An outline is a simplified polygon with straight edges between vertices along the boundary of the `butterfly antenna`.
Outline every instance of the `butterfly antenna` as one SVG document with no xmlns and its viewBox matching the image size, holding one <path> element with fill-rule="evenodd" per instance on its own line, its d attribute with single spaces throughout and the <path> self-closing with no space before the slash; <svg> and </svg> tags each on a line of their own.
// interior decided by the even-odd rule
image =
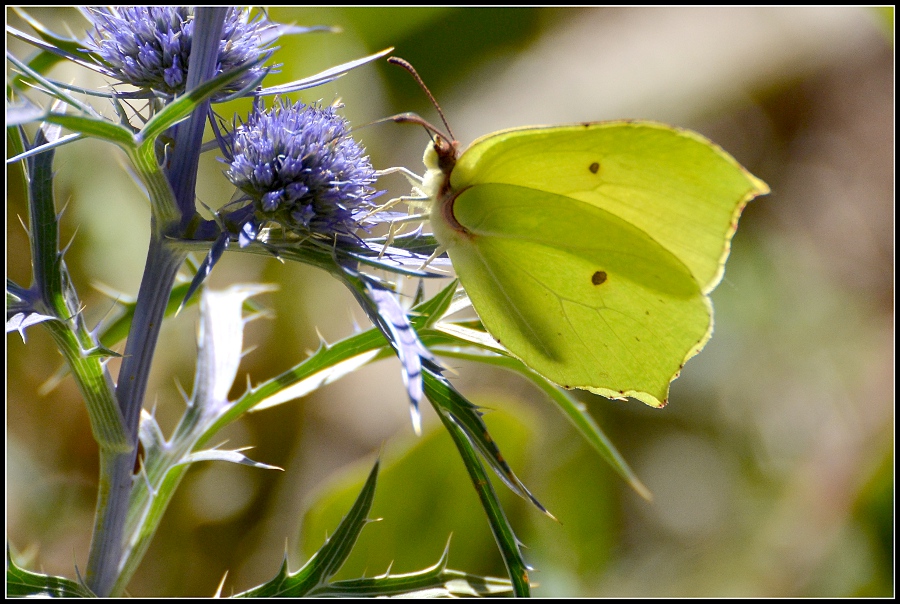
<svg viewBox="0 0 900 604">
<path fill-rule="evenodd" d="M 436 109 L 450 137 L 451 142 L 456 140 L 439 104 L 413 66 L 407 61 L 398 57 L 390 57 L 386 60 L 390 63 L 397 65 L 407 70 L 415 79 L 419 85 L 426 94 Z"/>
<path fill-rule="evenodd" d="M 428 131 L 430 135 L 437 135 L 446 139 L 446 135 L 442 131 L 425 120 L 417 114 L 408 112 L 378 119 L 363 125 L 355 127 L 351 132 L 370 126 L 391 121 L 397 123 L 414 123 L 422 126 Z"/>
</svg>

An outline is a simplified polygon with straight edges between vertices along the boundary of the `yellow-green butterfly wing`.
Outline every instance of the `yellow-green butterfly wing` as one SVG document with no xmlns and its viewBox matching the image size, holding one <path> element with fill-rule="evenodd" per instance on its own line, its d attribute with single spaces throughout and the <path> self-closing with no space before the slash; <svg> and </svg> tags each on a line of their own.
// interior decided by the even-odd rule
<svg viewBox="0 0 900 604">
<path fill-rule="evenodd" d="M 769 191 L 765 184 L 744 170 L 733 158 L 698 134 L 651 122 L 610 122 L 568 126 L 515 129 L 480 138 L 453 163 L 449 148 L 431 147 L 425 158 L 430 169 L 425 182 L 437 201 L 430 217 L 437 240 L 446 247 L 460 280 L 487 330 L 524 363 L 561 386 L 587 389 L 611 397 L 631 396 L 656 407 L 666 404 L 669 386 L 687 359 L 700 351 L 712 332 L 712 309 L 708 295 L 720 280 L 741 209 L 751 198 Z"/>
</svg>

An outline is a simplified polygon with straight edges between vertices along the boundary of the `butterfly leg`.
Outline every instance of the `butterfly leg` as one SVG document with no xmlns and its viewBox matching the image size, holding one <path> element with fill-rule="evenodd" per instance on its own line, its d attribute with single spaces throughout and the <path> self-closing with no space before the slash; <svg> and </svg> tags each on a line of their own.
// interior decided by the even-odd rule
<svg viewBox="0 0 900 604">
<path fill-rule="evenodd" d="M 400 173 L 404 175 L 412 187 L 416 187 L 421 185 L 423 181 L 422 177 L 408 169 L 404 167 L 392 167 L 384 170 L 377 171 L 376 175 L 378 178 L 395 173 Z"/>
<path fill-rule="evenodd" d="M 428 218 L 428 214 L 413 214 L 406 217 L 391 221 L 389 232 L 381 252 L 378 257 L 380 259 L 399 233 L 403 225 L 412 222 L 422 222 Z M 407 201 L 410 199 L 397 198 Z"/>
</svg>

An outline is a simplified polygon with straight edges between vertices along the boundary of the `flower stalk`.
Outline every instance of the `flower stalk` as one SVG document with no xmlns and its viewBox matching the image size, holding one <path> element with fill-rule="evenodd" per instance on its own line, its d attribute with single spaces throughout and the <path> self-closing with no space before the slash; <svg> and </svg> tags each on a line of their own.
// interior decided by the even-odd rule
<svg viewBox="0 0 900 604">
<path fill-rule="evenodd" d="M 101 472 L 96 521 L 87 570 L 87 584 L 99 597 L 109 596 L 118 579 L 124 546 L 124 530 L 131 497 L 141 411 L 156 345 L 172 286 L 186 254 L 167 243 L 166 234 L 179 222 L 185 225 L 193 216 L 196 172 L 205 121 L 209 106 L 207 100 L 196 108 L 187 122 L 179 127 L 172 162 L 177 166 L 194 165 L 169 171 L 166 188 L 159 183 L 159 166 L 144 165 L 138 157 L 138 166 L 147 177 L 151 199 L 151 239 L 134 315 L 117 384 L 116 395 L 131 449 L 127 452 L 101 457 Z M 201 9 L 197 16 L 188 74 L 188 90 L 214 76 L 226 9 L 217 8 Z"/>
</svg>

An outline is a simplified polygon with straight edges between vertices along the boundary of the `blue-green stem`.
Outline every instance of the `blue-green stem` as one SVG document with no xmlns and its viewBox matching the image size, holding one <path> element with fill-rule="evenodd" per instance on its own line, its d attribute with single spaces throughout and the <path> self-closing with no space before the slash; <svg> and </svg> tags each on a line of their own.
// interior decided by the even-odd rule
<svg viewBox="0 0 900 604">
<path fill-rule="evenodd" d="M 107 596 L 117 579 L 123 550 L 123 533 L 131 492 L 136 453 L 137 435 L 141 409 L 153 356 L 172 284 L 185 255 L 170 248 L 160 236 L 154 235 L 151 239 L 144 275 L 140 288 L 135 313 L 118 379 L 116 393 L 128 437 L 133 447 L 129 452 L 101 457 L 101 474 L 98 498 L 98 516 L 103 515 L 103 525 L 98 527 L 93 537 L 87 575 L 88 585 L 97 595 Z"/>
<path fill-rule="evenodd" d="M 182 215 L 184 228 L 194 215 L 194 198 L 202 137 L 211 101 L 207 99 L 201 103 L 186 122 L 178 126 L 175 138 L 175 148 L 177 157 L 173 157 L 168 173 L 168 179 L 171 184 Z M 216 7 L 198 8 L 196 12 L 195 29 L 198 40 L 192 49 L 189 70 L 186 81 L 186 89 L 191 90 L 213 78 L 216 72 L 219 49 L 218 41 L 221 40 L 228 7 Z M 216 43 L 204 43 L 211 40 Z"/>
<path fill-rule="evenodd" d="M 151 365 L 169 297 L 178 270 L 187 253 L 169 244 L 167 236 L 190 222 L 194 215 L 196 169 L 208 105 L 203 102 L 181 126 L 171 161 L 176 167 L 191 163 L 184 172 L 176 168 L 166 179 L 152 152 L 152 141 L 146 141 L 128 154 L 146 183 L 151 203 L 151 240 L 134 314 L 117 383 L 116 395 L 131 448 L 130 452 L 101 457 L 101 471 L 97 516 L 87 571 L 88 586 L 100 597 L 116 595 L 126 587 L 120 579 L 125 549 L 124 531 L 131 499 L 140 417 Z M 186 84 L 189 90 L 215 75 L 219 44 L 227 8 L 199 8 L 197 14 L 194 43 Z"/>
</svg>

